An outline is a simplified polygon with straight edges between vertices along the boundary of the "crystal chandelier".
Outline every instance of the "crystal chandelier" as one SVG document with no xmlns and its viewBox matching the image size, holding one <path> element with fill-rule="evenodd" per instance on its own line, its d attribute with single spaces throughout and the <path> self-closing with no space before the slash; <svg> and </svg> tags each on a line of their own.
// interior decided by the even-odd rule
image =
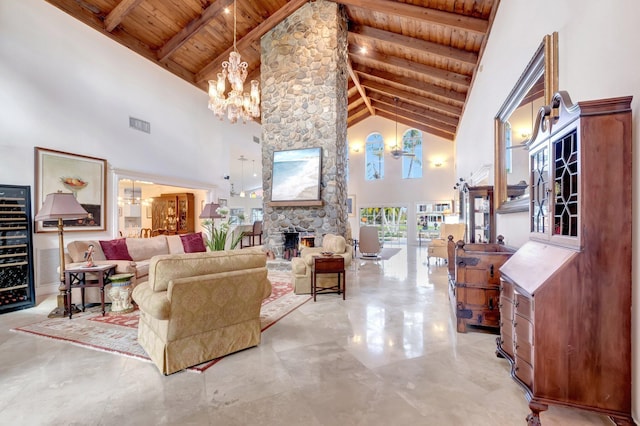
<svg viewBox="0 0 640 426">
<path fill-rule="evenodd" d="M 236 48 L 236 1 L 234 0 L 234 29 L 233 50 L 230 54 L 229 60 L 222 63 L 222 72 L 217 74 L 217 80 L 209 80 L 209 100 L 208 107 L 214 112 L 216 116 L 222 120 L 225 116 L 225 112 L 230 123 L 236 123 L 240 117 L 244 123 L 260 116 L 260 104 L 259 83 L 256 79 L 251 81 L 251 86 L 250 93 L 243 92 L 244 88 L 244 83 L 247 76 L 247 62 L 243 62 Z M 225 96 L 226 80 L 228 80 L 232 90 Z"/>
</svg>

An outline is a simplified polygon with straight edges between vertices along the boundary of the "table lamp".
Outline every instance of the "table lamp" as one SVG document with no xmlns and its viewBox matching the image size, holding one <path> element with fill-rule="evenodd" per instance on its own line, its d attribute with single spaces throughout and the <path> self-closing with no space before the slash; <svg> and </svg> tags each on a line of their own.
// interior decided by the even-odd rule
<svg viewBox="0 0 640 426">
<path fill-rule="evenodd" d="M 67 315 L 66 308 L 66 286 L 64 276 L 65 264 L 63 230 L 63 220 L 84 218 L 88 216 L 88 212 L 80 205 L 72 193 L 57 192 L 48 194 L 39 212 L 35 217 L 35 221 L 57 221 L 59 245 L 60 267 L 60 280 L 59 293 L 57 297 L 57 306 L 49 315 L 50 318 L 55 317 L 63 317 Z"/>
</svg>

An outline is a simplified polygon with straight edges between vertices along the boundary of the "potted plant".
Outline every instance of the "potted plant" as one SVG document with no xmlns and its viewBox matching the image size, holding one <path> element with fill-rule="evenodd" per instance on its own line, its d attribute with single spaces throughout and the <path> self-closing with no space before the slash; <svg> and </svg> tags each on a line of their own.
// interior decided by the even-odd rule
<svg viewBox="0 0 640 426">
<path fill-rule="evenodd" d="M 215 224 L 215 219 L 207 219 L 202 224 L 205 230 L 206 235 L 206 239 L 205 243 L 210 251 L 218 251 L 225 250 L 228 239 L 230 235 L 230 228 L 229 219 L 222 221 L 217 228 Z M 239 243 L 242 237 L 242 233 L 230 241 L 230 249 L 235 249 Z M 226 207 L 220 207 L 215 211 L 225 218 L 229 212 Z"/>
</svg>

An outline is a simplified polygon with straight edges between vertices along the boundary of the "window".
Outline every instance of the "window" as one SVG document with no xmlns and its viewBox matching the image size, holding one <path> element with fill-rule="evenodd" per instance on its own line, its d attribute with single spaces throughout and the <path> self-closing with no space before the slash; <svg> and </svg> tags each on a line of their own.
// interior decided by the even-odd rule
<svg viewBox="0 0 640 426">
<path fill-rule="evenodd" d="M 263 212 L 262 208 L 252 208 L 251 211 L 251 218 L 250 223 L 252 223 L 258 221 L 262 221 L 263 219 Z"/>
<path fill-rule="evenodd" d="M 243 224 L 245 219 L 244 212 L 244 208 L 232 208 L 230 209 L 229 218 L 229 224 L 234 225 L 238 225 Z"/>
<path fill-rule="evenodd" d="M 384 178 L 384 142 L 381 133 L 372 133 L 367 138 L 365 144 L 365 159 L 366 163 L 365 172 L 365 180 L 376 180 Z"/>
<path fill-rule="evenodd" d="M 409 129 L 404 134 L 402 140 L 402 148 L 404 152 L 409 154 L 402 157 L 402 173 L 404 179 L 422 178 L 422 132 L 415 129 Z"/>
</svg>

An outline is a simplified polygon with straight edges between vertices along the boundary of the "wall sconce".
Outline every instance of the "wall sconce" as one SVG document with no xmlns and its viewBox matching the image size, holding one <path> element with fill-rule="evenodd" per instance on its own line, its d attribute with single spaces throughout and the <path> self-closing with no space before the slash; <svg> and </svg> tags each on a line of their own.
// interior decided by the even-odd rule
<svg viewBox="0 0 640 426">
<path fill-rule="evenodd" d="M 433 166 L 437 168 L 439 168 L 443 166 L 444 164 L 445 163 L 441 160 L 434 160 L 433 162 Z"/>
<path fill-rule="evenodd" d="M 354 144 L 351 149 L 353 153 L 358 153 L 360 152 L 362 148 L 361 145 L 358 145 Z"/>
</svg>

